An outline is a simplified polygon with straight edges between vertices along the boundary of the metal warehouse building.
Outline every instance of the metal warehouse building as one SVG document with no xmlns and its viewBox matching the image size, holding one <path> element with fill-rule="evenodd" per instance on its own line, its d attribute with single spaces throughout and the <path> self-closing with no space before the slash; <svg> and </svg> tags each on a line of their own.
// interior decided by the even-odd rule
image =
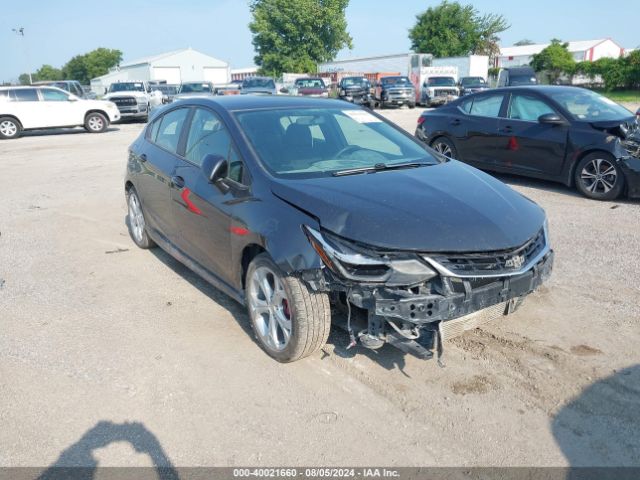
<svg viewBox="0 0 640 480">
<path fill-rule="evenodd" d="M 188 81 L 208 81 L 218 84 L 228 83 L 230 79 L 230 69 L 228 63 L 192 49 L 188 48 L 139 59 L 120 64 L 105 75 L 91 80 L 91 88 L 97 95 L 102 95 L 111 83 L 122 81 L 164 81 L 170 84 L 177 84 Z"/>
<path fill-rule="evenodd" d="M 573 56 L 575 61 L 594 61 L 600 58 L 618 58 L 624 54 L 624 48 L 608 37 L 607 39 L 602 39 L 582 41 L 572 41 L 568 42 L 568 50 Z M 534 54 L 538 54 L 550 44 L 534 44 L 529 45 L 506 47 L 502 47 L 500 55 L 495 58 L 495 67 L 515 67 L 529 65 Z"/>
</svg>

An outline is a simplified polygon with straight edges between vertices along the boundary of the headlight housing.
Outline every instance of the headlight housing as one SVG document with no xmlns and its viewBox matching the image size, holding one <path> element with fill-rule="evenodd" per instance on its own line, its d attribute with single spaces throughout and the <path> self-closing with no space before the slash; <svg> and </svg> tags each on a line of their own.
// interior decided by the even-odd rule
<svg viewBox="0 0 640 480">
<path fill-rule="evenodd" d="M 423 283 L 437 276 L 436 272 L 416 256 L 407 255 L 401 257 L 372 251 L 341 238 L 327 232 L 322 233 L 304 224 L 302 228 L 313 248 L 317 252 L 325 266 L 335 274 L 348 280 L 365 283 L 383 283 L 389 286 L 411 286 Z"/>
</svg>

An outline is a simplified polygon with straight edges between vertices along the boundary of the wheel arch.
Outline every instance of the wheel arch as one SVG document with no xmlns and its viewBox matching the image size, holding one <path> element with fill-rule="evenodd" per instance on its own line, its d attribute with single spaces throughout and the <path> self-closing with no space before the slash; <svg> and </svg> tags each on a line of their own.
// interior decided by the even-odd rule
<svg viewBox="0 0 640 480">
<path fill-rule="evenodd" d="M 591 154 L 597 153 L 601 153 L 607 155 L 617 161 L 616 157 L 610 152 L 602 148 L 593 147 L 593 148 L 587 149 L 579 153 L 574 160 L 569 170 L 568 178 L 566 184 L 571 187 L 576 187 L 575 174 L 577 166 L 585 157 Z"/>
<path fill-rule="evenodd" d="M 91 109 L 86 112 L 84 118 L 86 122 L 87 117 L 92 113 L 98 113 L 102 115 L 106 118 L 107 122 L 110 123 L 111 121 L 109 116 L 104 110 L 96 109 Z"/>
<path fill-rule="evenodd" d="M 12 114 L 0 114 L 0 118 L 10 118 L 14 120 L 18 123 L 20 129 L 23 130 L 24 128 L 22 123 L 18 117 Z"/>
<path fill-rule="evenodd" d="M 266 252 L 266 249 L 262 246 L 256 243 L 250 243 L 243 248 L 242 253 L 240 259 L 240 276 L 241 286 L 243 290 L 246 288 L 246 276 L 248 269 L 249 265 L 254 258 L 262 253 Z"/>
</svg>

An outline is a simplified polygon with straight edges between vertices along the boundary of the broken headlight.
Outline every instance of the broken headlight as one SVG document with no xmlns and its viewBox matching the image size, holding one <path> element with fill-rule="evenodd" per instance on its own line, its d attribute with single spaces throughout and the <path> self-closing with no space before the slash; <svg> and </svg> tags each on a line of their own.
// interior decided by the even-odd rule
<svg viewBox="0 0 640 480">
<path fill-rule="evenodd" d="M 339 276 L 353 281 L 371 283 L 383 283 L 389 286 L 411 286 L 423 283 L 437 276 L 436 272 L 420 259 L 409 254 L 402 256 L 379 253 L 326 232 L 321 233 L 313 228 L 304 225 L 303 230 L 314 249 L 318 254 L 326 267 Z"/>
</svg>

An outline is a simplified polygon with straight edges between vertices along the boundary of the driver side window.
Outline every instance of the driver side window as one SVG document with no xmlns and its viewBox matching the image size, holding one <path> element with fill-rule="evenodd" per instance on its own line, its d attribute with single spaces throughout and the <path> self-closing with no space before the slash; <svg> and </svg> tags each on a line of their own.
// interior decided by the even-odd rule
<svg viewBox="0 0 640 480">
<path fill-rule="evenodd" d="M 533 96 L 518 94 L 514 94 L 511 98 L 507 116 L 511 119 L 525 121 L 537 122 L 539 117 L 546 114 L 556 114 L 555 110 L 545 102 Z"/>
</svg>

